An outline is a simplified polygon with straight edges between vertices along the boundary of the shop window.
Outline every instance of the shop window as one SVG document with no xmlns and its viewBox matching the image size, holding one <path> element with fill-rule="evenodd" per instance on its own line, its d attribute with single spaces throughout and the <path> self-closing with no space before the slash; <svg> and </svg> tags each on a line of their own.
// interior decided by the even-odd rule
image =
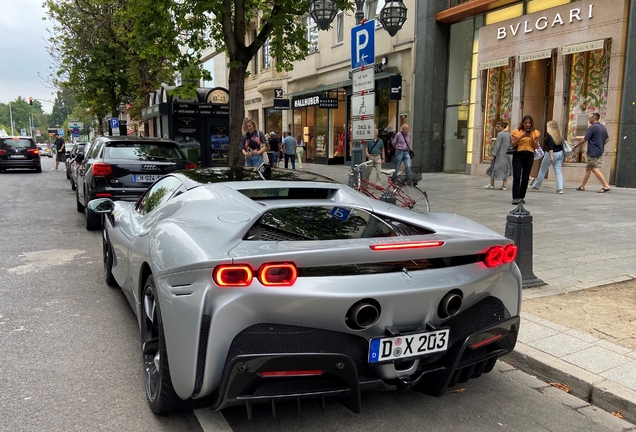
<svg viewBox="0 0 636 432">
<path fill-rule="evenodd" d="M 335 31 L 335 44 L 339 44 L 343 43 L 344 39 L 344 15 L 341 11 L 337 14 L 336 18 Z"/>
<path fill-rule="evenodd" d="M 526 4 L 526 13 L 528 14 L 544 10 L 565 4 L 570 3 L 571 0 L 529 0 Z"/>
<path fill-rule="evenodd" d="M 269 37 L 265 42 L 263 46 L 261 47 L 262 59 L 261 58 L 262 69 L 269 69 L 271 66 L 271 59 L 270 44 Z"/>
<path fill-rule="evenodd" d="M 567 140 L 571 143 L 576 143 L 584 136 L 588 125 L 587 121 L 589 114 L 598 113 L 602 121 L 606 118 L 611 47 L 611 42 L 606 42 L 605 48 L 573 54 L 569 58 L 569 75 L 570 79 L 569 88 L 568 107 Z M 575 149 L 570 158 L 565 162 L 585 162 L 586 145 Z"/>
<path fill-rule="evenodd" d="M 318 51 L 318 28 L 314 20 L 309 16 L 304 17 L 304 23 L 306 27 L 305 38 L 309 44 L 309 55 Z"/>
<path fill-rule="evenodd" d="M 485 132 L 482 156 L 482 160 L 486 160 L 490 158 L 494 145 L 494 140 L 491 138 L 496 138 L 495 124 L 499 120 L 510 120 L 512 111 L 514 72 L 514 62 L 511 61 L 508 66 L 488 69 L 486 73 L 487 75 L 486 95 L 484 117 L 484 128 Z M 509 127 L 513 128 L 514 124 Z"/>
</svg>

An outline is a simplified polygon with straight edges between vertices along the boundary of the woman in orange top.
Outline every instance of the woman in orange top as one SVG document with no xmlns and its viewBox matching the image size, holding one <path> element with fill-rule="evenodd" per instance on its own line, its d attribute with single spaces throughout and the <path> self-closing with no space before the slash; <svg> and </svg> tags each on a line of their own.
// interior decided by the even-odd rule
<svg viewBox="0 0 636 432">
<path fill-rule="evenodd" d="M 518 149 L 513 155 L 512 163 L 513 167 L 513 182 L 512 195 L 513 199 L 512 204 L 515 205 L 525 203 L 525 197 L 529 181 L 530 174 L 534 160 L 534 151 L 539 145 L 539 131 L 535 129 L 533 119 L 529 114 L 523 117 L 521 124 L 513 131 L 511 137 L 511 145 Z"/>
</svg>

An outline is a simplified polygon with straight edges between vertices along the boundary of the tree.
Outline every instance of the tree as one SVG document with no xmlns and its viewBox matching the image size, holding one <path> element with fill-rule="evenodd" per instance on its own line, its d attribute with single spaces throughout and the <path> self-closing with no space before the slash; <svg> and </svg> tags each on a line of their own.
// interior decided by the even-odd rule
<svg viewBox="0 0 636 432">
<path fill-rule="evenodd" d="M 202 68 L 196 59 L 196 55 L 211 46 L 227 54 L 229 61 L 230 135 L 229 165 L 240 165 L 243 158 L 239 149 L 239 144 L 244 113 L 244 82 L 248 65 L 268 38 L 273 57 L 277 58 L 276 67 L 278 71 L 293 69 L 293 62 L 305 58 L 309 51 L 309 43 L 305 37 L 306 27 L 302 19 L 309 11 L 309 1 L 287 0 L 175 0 L 175 20 L 182 33 L 183 41 L 188 49 L 179 59 L 178 68 L 184 74 L 185 82 L 180 91 L 187 95 L 191 95 Z M 353 5 L 347 0 L 336 0 L 341 10 L 353 10 Z M 250 37 L 252 21 L 257 25 L 255 38 Z"/>
</svg>

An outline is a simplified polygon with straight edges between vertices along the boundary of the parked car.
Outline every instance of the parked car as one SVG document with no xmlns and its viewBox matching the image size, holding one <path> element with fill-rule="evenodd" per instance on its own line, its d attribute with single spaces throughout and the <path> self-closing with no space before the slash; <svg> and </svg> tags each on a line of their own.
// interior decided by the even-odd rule
<svg viewBox="0 0 636 432">
<path fill-rule="evenodd" d="M 137 316 L 140 328 L 145 388 L 151 410 L 163 414 L 189 409 L 196 404 L 209 404 L 216 410 L 233 405 L 246 405 L 249 417 L 254 403 L 293 399 L 334 396 L 355 413 L 361 410 L 360 390 L 410 388 L 441 397 L 446 388 L 491 371 L 497 359 L 514 349 L 519 329 L 522 281 L 515 259 L 517 248 L 510 240 L 475 222 L 454 214 L 429 212 L 422 214 L 365 196 L 321 176 L 300 171 L 272 169 L 268 175 L 253 167 L 192 169 L 168 175 L 154 183 L 136 203 L 98 199 L 88 203 L 89 211 L 104 215 L 103 242 L 104 276 L 108 285 L 119 285 Z"/>
<path fill-rule="evenodd" d="M 38 173 L 42 172 L 40 153 L 34 139 L 30 137 L 22 136 L 6 136 L 0 138 L 0 172 L 4 172 L 8 169 L 16 168 L 29 169 L 35 169 Z"/>
<path fill-rule="evenodd" d="M 78 212 L 85 212 L 87 230 L 101 229 L 101 216 L 85 210 L 86 203 L 98 197 L 108 197 L 113 200 L 136 201 L 151 184 L 168 173 L 181 169 L 197 167 L 188 161 L 184 153 L 174 141 L 165 139 L 130 136 L 98 137 L 84 153 L 75 155 L 75 161 L 82 165 L 77 169 L 76 186 L 76 200 Z"/>
<path fill-rule="evenodd" d="M 72 150 L 69 152 L 67 152 L 67 156 L 65 160 L 66 170 L 66 177 L 71 181 L 72 185 L 72 190 L 75 190 L 73 186 L 73 180 L 71 180 L 71 168 L 75 162 L 75 157 L 81 148 L 83 154 L 83 150 L 87 143 L 85 142 L 78 142 L 74 144 Z"/>
<path fill-rule="evenodd" d="M 39 152 L 41 157 L 48 156 L 46 157 L 52 158 L 53 156 L 50 148 L 45 144 L 39 144 L 38 147 Z"/>
</svg>

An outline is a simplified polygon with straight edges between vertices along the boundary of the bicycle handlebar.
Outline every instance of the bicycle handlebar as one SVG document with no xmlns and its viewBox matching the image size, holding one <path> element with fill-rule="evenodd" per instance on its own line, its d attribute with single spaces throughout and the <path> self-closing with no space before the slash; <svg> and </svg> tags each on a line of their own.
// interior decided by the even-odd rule
<svg viewBox="0 0 636 432">
<path fill-rule="evenodd" d="M 369 160 L 369 161 L 364 162 L 360 164 L 354 165 L 354 168 L 358 168 L 363 166 L 367 166 L 371 164 L 373 164 L 374 161 L 373 160 Z"/>
</svg>

